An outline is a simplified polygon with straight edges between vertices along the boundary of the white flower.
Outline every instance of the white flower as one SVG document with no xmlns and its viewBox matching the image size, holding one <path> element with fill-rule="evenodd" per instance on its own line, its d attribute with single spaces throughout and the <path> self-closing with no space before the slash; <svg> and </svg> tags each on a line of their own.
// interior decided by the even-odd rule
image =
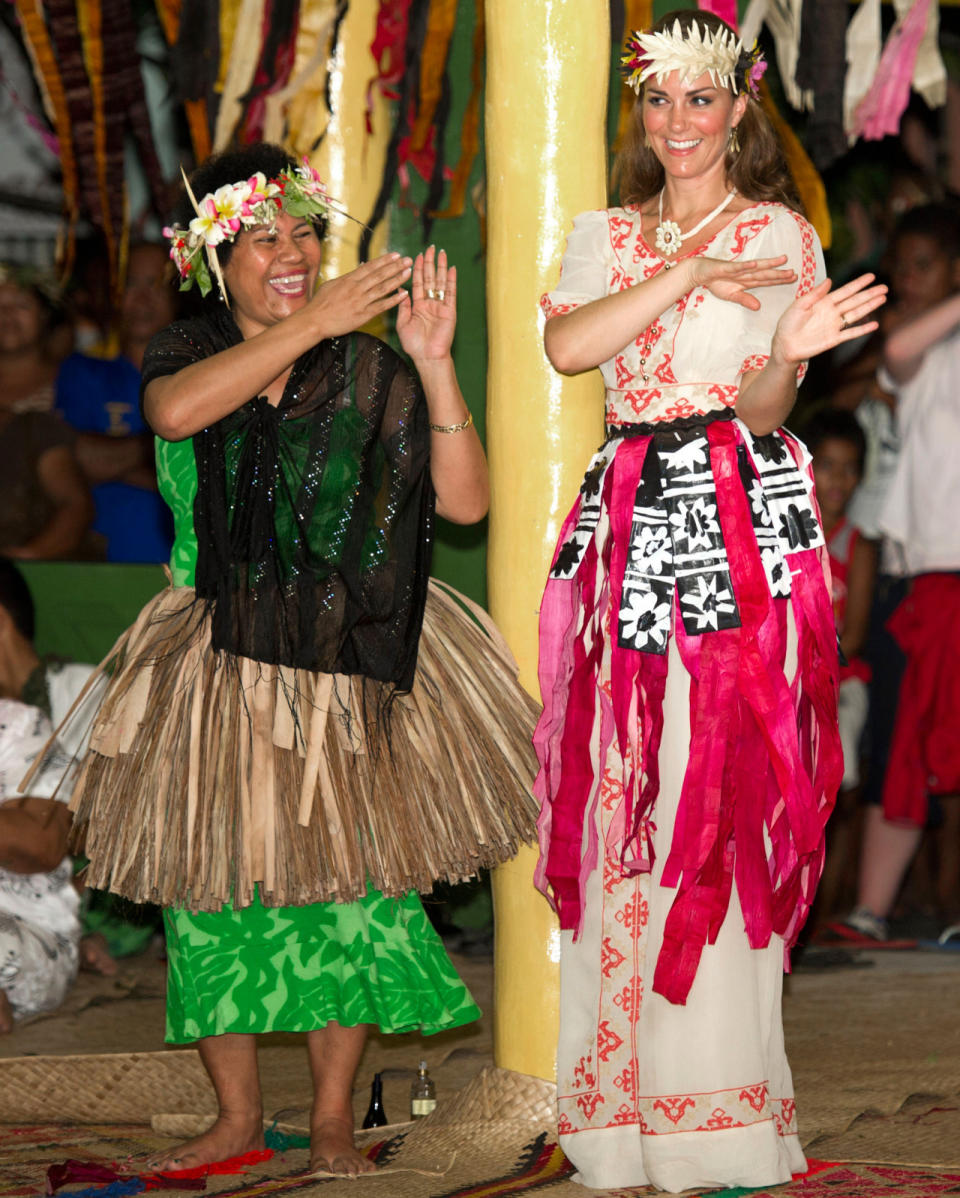
<svg viewBox="0 0 960 1198">
<path fill-rule="evenodd" d="M 685 604 L 697 609 L 697 618 L 701 629 L 708 628 L 717 629 L 719 616 L 734 613 L 736 609 L 732 593 L 720 584 L 720 579 L 717 574 L 706 578 L 702 575 L 696 578 L 699 595 L 689 591 L 684 597 Z"/>
<path fill-rule="evenodd" d="M 620 617 L 620 634 L 625 640 L 636 641 L 642 633 L 646 633 L 649 638 L 660 642 L 664 642 L 669 625 L 670 604 L 666 602 L 659 602 L 656 593 L 652 591 L 632 591 L 628 596 L 626 606 L 621 606 Z"/>
<path fill-rule="evenodd" d="M 753 512 L 758 519 L 761 526 L 766 527 L 772 527 L 772 522 L 762 485 L 759 480 L 754 479 L 750 486 L 749 495 Z"/>
<path fill-rule="evenodd" d="M 761 549 L 761 555 L 763 567 L 773 595 L 779 597 L 786 597 L 790 592 L 790 576 L 783 557 L 778 548 L 773 547 Z"/>
<path fill-rule="evenodd" d="M 631 563 L 643 572 L 658 575 L 663 574 L 671 564 L 672 556 L 672 546 L 667 528 L 662 526 L 653 527 L 645 526 L 639 530 L 630 551 Z"/>
<path fill-rule="evenodd" d="M 692 552 L 699 548 L 708 549 L 712 547 L 714 538 L 721 534 L 717 520 L 717 507 L 700 496 L 690 504 L 680 499 L 675 512 L 670 513 L 669 520 L 679 538 L 686 538 L 688 542 L 688 551 Z"/>
</svg>

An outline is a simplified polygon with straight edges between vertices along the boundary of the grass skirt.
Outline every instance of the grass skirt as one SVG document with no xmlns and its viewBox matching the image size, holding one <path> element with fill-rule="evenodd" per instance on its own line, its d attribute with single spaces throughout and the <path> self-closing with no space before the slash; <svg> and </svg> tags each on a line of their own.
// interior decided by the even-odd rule
<svg viewBox="0 0 960 1198">
<path fill-rule="evenodd" d="M 251 904 L 256 887 L 265 906 L 354 901 L 374 888 L 389 896 L 430 889 L 438 878 L 456 882 L 509 858 L 535 834 L 536 806 L 529 791 L 537 765 L 530 741 L 538 706 L 519 685 L 511 652 L 483 611 L 431 580 L 414 687 L 409 694 L 391 696 L 389 687 L 358 676 L 330 675 L 274 666 L 212 651 L 209 616 L 190 588 L 167 588 L 147 605 L 99 669 L 112 675 L 95 720 L 70 803 L 75 815 L 73 848 L 89 857 L 86 883 L 133 900 L 205 912 Z"/>
</svg>

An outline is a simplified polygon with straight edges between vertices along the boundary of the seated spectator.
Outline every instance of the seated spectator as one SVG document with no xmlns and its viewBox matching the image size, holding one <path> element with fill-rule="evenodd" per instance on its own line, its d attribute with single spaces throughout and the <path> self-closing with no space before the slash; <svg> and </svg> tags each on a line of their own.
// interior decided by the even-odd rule
<svg viewBox="0 0 960 1198">
<path fill-rule="evenodd" d="M 59 1006 L 68 991 L 78 970 L 81 932 L 78 915 L 79 897 L 73 885 L 72 863 L 65 850 L 71 818 L 64 801 L 51 797 L 70 762 L 66 755 L 56 754 L 32 782 L 29 796 L 17 795 L 18 783 L 53 731 L 49 720 L 40 710 L 12 699 L 0 699 L 0 1032 L 11 1032 L 15 1021 Z"/>
<path fill-rule="evenodd" d="M 68 723 L 61 727 L 93 671 L 92 665 L 40 658 L 34 646 L 34 605 L 27 583 L 13 562 L 0 557 L 0 698 L 14 698 L 40 710 L 58 731 L 58 744 L 71 762 L 85 749 L 89 727 L 105 686 L 105 677 L 94 684 Z M 115 972 L 114 957 L 129 956 L 144 949 L 159 926 L 159 912 L 153 907 L 138 908 L 111 895 L 87 890 L 83 895 L 81 922 L 85 933 L 80 945 L 80 967 L 107 974 Z"/>
<path fill-rule="evenodd" d="M 51 287 L 41 274 L 32 267 L 0 264 L 0 394 L 4 408 L 10 412 L 50 412 L 54 403 L 55 360 L 48 354 L 46 342 L 54 311 Z"/>
<path fill-rule="evenodd" d="M 53 371 L 43 356 L 44 305 L 39 287 L 5 268 L 0 278 L 0 552 L 9 557 L 41 559 L 97 556 L 89 531 L 94 508 L 74 451 L 74 434 L 49 409 Z"/>
<path fill-rule="evenodd" d="M 174 292 L 165 280 L 168 257 L 164 246 L 142 243 L 131 248 L 119 324 L 119 354 L 111 358 L 75 353 L 63 362 L 56 380 L 56 408 L 78 435 L 77 454 L 86 477 L 93 490 L 96 512 L 93 528 L 106 539 L 106 556 L 108 561 L 167 562 L 172 542 L 172 525 L 168 509 L 157 492 L 153 460 L 153 439 L 139 411 L 140 369 L 144 351 L 152 336 L 174 319 Z"/>
</svg>

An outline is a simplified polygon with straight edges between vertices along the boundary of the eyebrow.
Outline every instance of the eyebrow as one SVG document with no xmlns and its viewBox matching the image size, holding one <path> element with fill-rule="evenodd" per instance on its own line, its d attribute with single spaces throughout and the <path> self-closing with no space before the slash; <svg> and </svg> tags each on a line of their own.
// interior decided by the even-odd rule
<svg viewBox="0 0 960 1198">
<path fill-rule="evenodd" d="M 686 92 L 685 94 L 688 98 L 708 93 L 716 93 L 719 89 L 713 86 L 709 86 L 702 88 Z M 662 96 L 668 95 L 665 90 L 654 86 L 647 89 L 648 94 L 656 94 Z"/>
</svg>

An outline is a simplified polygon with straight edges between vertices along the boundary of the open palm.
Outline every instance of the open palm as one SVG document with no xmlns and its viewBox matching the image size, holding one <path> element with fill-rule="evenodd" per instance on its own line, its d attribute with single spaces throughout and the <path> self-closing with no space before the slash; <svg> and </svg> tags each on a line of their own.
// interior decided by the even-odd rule
<svg viewBox="0 0 960 1198">
<path fill-rule="evenodd" d="M 402 348 L 414 360 L 441 359 L 449 354 L 456 326 L 456 267 L 448 267 L 446 253 L 431 246 L 424 254 L 418 254 L 413 264 L 410 295 L 403 299 L 397 311 L 396 329 Z"/>
</svg>

